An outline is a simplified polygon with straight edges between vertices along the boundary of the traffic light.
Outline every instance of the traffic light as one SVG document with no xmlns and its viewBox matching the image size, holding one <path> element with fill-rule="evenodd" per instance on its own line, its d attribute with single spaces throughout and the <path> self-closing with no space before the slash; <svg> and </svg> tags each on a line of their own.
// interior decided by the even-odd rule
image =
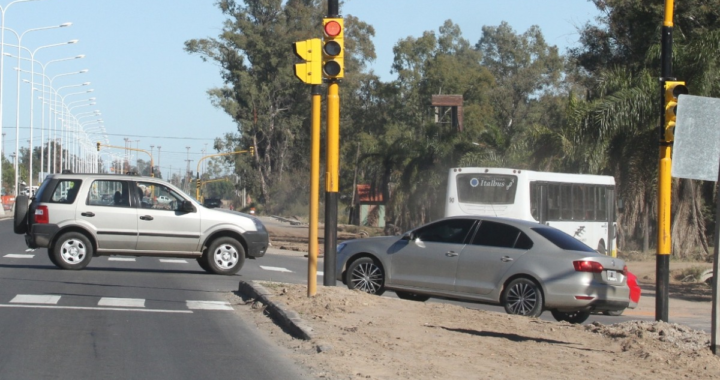
<svg viewBox="0 0 720 380">
<path fill-rule="evenodd" d="M 249 148 L 249 152 L 251 156 L 254 156 L 254 146 L 250 146 Z"/>
<path fill-rule="evenodd" d="M 98 153 L 100 151 L 101 143 L 99 142 L 97 142 L 97 149 Z"/>
<path fill-rule="evenodd" d="M 684 81 L 664 81 L 665 107 L 664 141 L 669 142 L 674 141 L 674 137 L 677 109 L 677 102 L 680 95 L 687 94 L 689 93 Z"/>
<path fill-rule="evenodd" d="M 325 18 L 323 21 L 323 28 L 324 36 L 322 52 L 323 64 L 322 69 L 325 78 L 330 79 L 340 79 L 344 77 L 344 22 L 342 18 Z"/>
<path fill-rule="evenodd" d="M 322 74 L 321 76 L 322 66 L 321 40 L 317 38 L 293 43 L 294 54 L 301 59 L 305 61 L 304 63 L 298 63 L 294 65 L 294 70 L 295 76 L 305 83 L 308 84 L 317 85 L 322 84 Z"/>
</svg>

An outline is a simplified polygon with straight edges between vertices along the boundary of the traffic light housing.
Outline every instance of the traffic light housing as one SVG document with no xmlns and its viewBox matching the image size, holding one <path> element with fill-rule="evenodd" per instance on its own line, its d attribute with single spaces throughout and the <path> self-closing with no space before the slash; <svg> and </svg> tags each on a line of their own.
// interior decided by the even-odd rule
<svg viewBox="0 0 720 380">
<path fill-rule="evenodd" d="M 663 140 L 667 142 L 672 142 L 674 138 L 677 110 L 677 102 L 680 95 L 687 94 L 689 93 L 684 81 L 666 81 L 664 84 L 664 94 L 665 100 L 664 104 L 665 114 L 664 131 Z"/>
<path fill-rule="evenodd" d="M 294 70 L 295 76 L 305 83 L 313 85 L 318 85 L 322 84 L 322 65 L 321 40 L 317 38 L 293 43 L 294 54 L 306 62 L 294 64 Z"/>
<path fill-rule="evenodd" d="M 325 78 L 331 80 L 344 78 L 344 20 L 341 18 L 325 18 L 323 21 L 323 36 L 324 34 L 322 53 L 322 71 Z"/>
<path fill-rule="evenodd" d="M 99 142 L 97 142 L 97 149 L 98 153 L 100 151 L 101 143 Z"/>
<path fill-rule="evenodd" d="M 250 146 L 249 148 L 249 152 L 251 156 L 254 156 L 254 146 Z"/>
</svg>

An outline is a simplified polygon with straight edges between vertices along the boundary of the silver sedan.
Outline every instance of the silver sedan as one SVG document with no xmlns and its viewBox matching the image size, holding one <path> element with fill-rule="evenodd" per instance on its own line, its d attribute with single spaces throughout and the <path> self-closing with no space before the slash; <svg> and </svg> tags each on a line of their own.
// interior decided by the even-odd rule
<svg viewBox="0 0 720 380">
<path fill-rule="evenodd" d="M 434 296 L 503 305 L 507 313 L 537 317 L 548 309 L 559 322 L 583 323 L 591 312 L 620 311 L 629 305 L 629 296 L 624 260 L 603 255 L 567 234 L 555 228 L 533 222 L 504 218 L 473 216 L 443 218 L 400 235 L 352 240 L 340 243 L 337 248 L 337 277 L 350 288 L 380 295 L 386 290 L 394 290 L 399 298 L 424 301 Z"/>
</svg>

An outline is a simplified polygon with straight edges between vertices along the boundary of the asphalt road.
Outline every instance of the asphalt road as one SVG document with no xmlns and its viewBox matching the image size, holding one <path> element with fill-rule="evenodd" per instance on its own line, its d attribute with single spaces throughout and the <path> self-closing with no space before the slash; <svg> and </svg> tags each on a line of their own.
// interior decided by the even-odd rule
<svg viewBox="0 0 720 380">
<path fill-rule="evenodd" d="M 12 220 L 0 220 L 0 356 L 0 378 L 5 379 L 232 379 L 287 379 L 310 378 L 279 349 L 265 341 L 252 324 L 241 319 L 227 302 L 227 294 L 237 289 L 239 279 L 281 280 L 283 272 L 259 269 L 260 260 L 246 262 L 246 266 L 238 276 L 216 276 L 207 274 L 192 260 L 162 262 L 157 258 L 122 258 L 130 261 L 112 261 L 107 257 L 96 257 L 84 271 L 58 270 L 49 260 L 45 248 L 28 252 L 22 236 L 12 233 Z M 263 265 L 272 266 L 277 257 L 273 256 L 263 260 Z"/>
</svg>

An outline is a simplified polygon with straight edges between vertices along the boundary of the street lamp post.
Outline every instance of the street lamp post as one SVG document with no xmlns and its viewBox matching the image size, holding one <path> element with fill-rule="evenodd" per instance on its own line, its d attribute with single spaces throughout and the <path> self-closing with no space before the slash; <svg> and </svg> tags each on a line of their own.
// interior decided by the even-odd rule
<svg viewBox="0 0 720 380">
<path fill-rule="evenodd" d="M 4 48 L 5 44 L 4 40 L 5 20 L 5 15 L 10 6 L 17 3 L 33 1 L 38 1 L 36 0 L 17 0 L 10 3 L 4 7 L 0 6 L 0 127 L 3 122 L 3 88 L 2 84 L 4 84 L 3 76 L 4 70 Z M 0 155 L 0 188 L 2 188 L 2 166 L 1 164 L 2 158 Z M 0 135 L 2 138 L 4 141 L 4 135 Z M 0 141 L 0 145 L 2 145 L 2 141 Z"/>
</svg>

